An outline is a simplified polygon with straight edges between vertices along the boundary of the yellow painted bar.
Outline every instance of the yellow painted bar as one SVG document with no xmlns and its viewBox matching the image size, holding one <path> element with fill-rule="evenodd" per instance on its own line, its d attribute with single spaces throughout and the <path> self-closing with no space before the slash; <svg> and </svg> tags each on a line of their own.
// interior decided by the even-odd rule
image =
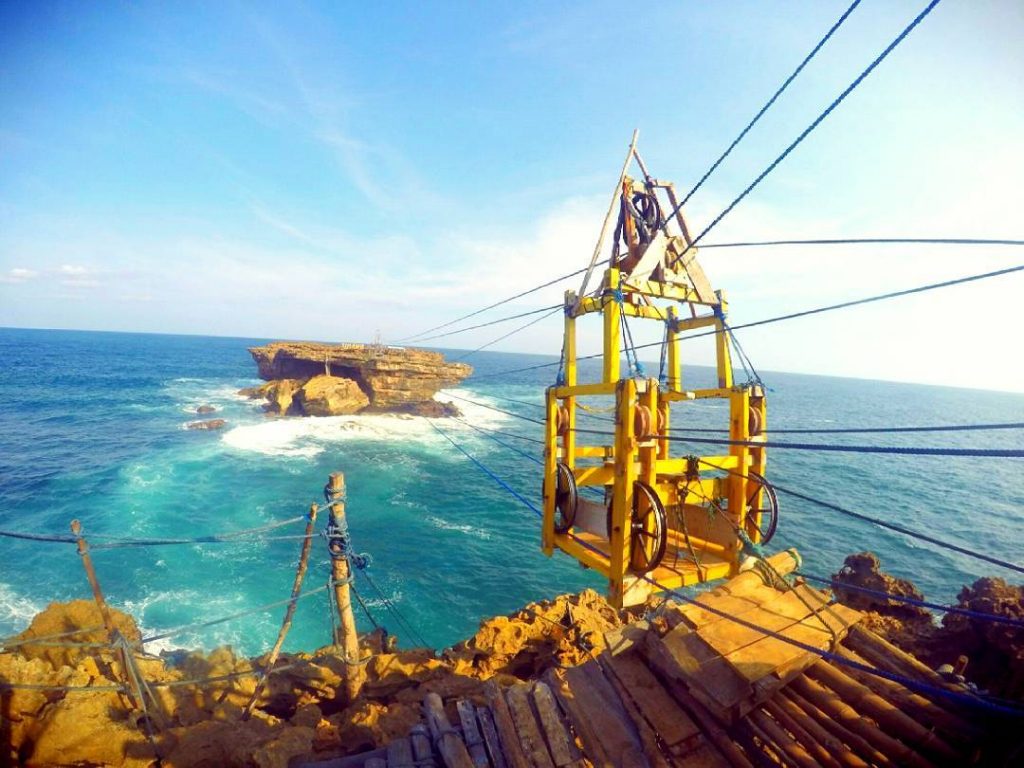
<svg viewBox="0 0 1024 768">
<path fill-rule="evenodd" d="M 582 545 L 567 534 L 556 534 L 555 541 L 557 547 L 585 565 L 597 571 L 606 577 L 610 576 L 610 566 L 607 558 Z M 577 538 L 581 537 L 577 534 Z"/>
<path fill-rule="evenodd" d="M 689 536 L 689 543 L 698 554 L 706 552 L 721 556 L 727 556 L 731 553 L 727 545 L 706 540 L 697 537 Z M 686 541 L 687 537 L 681 531 L 673 530 L 669 530 L 669 545 L 682 549 L 687 549 Z"/>
<path fill-rule="evenodd" d="M 681 350 L 679 335 L 675 328 L 675 324 L 678 320 L 676 307 L 671 305 L 668 309 L 668 337 L 667 364 L 668 368 L 667 375 L 667 387 L 670 392 L 681 392 L 683 388 Z M 666 427 L 668 426 L 666 419 Z"/>
<path fill-rule="evenodd" d="M 714 469 L 718 469 L 726 471 L 740 468 L 738 456 L 708 456 L 706 457 L 699 457 L 701 462 L 699 466 L 700 471 L 708 471 Z M 672 458 L 658 461 L 657 472 L 658 476 L 685 475 L 687 468 L 687 460 L 683 458 Z"/>
<path fill-rule="evenodd" d="M 545 447 L 544 458 L 543 505 L 542 534 L 542 551 L 550 557 L 553 553 L 554 517 L 557 445 L 556 420 L 555 414 L 558 403 L 553 388 L 548 388 L 546 394 Z"/>
<path fill-rule="evenodd" d="M 745 441 L 749 439 L 749 391 L 745 388 L 733 392 L 730 398 L 730 441 Z M 732 519 L 732 524 L 738 528 L 742 524 L 746 513 L 747 499 L 747 478 L 745 473 L 736 472 L 729 475 L 726 483 L 729 514 Z M 730 454 L 736 457 L 740 467 L 747 467 L 749 462 L 749 449 L 744 445 L 735 444 L 730 446 Z M 733 573 L 738 571 L 742 543 L 737 538 L 734 544 Z"/>
<path fill-rule="evenodd" d="M 635 305 L 627 302 L 622 305 L 622 310 L 627 316 L 634 317 L 638 317 L 643 319 L 663 321 L 665 317 L 665 312 L 658 307 L 645 305 Z"/>
<path fill-rule="evenodd" d="M 691 330 L 707 327 L 715 326 L 718 321 L 715 315 L 703 315 L 695 318 L 681 319 L 677 321 L 676 326 L 677 332 L 681 332 Z"/>
<path fill-rule="evenodd" d="M 566 387 L 573 388 L 577 382 L 576 320 L 566 311 L 564 322 L 564 346 L 565 364 L 564 373 Z M 564 455 L 566 464 L 571 470 L 575 470 L 576 418 L 576 405 L 575 398 L 571 396 L 565 398 L 564 403 L 568 413 L 568 430 L 563 438 Z M 566 307 L 572 307 L 575 303 L 575 292 L 566 290 L 565 297 Z"/>
<path fill-rule="evenodd" d="M 614 451 L 613 446 L 576 446 L 575 458 L 610 458 Z"/>
<path fill-rule="evenodd" d="M 627 289 L 631 292 L 655 298 L 666 298 L 688 303 L 710 305 L 711 303 L 701 301 L 694 290 L 688 286 L 667 284 L 650 281 L 639 281 L 628 285 Z"/>
<path fill-rule="evenodd" d="M 637 386 L 635 379 L 625 379 L 620 382 L 618 391 L 615 465 L 611 520 L 609 594 L 612 605 L 621 609 L 623 602 L 623 581 L 628 564 L 629 528 L 634 491 L 633 485 L 636 478 L 636 466 L 634 462 L 634 453 L 636 446 L 634 431 Z"/>
<path fill-rule="evenodd" d="M 603 314 L 604 325 L 603 374 L 604 383 L 617 382 L 620 378 L 620 349 L 621 345 L 620 316 L 620 306 L 614 299 L 609 297 L 605 303 Z M 620 273 L 618 269 L 611 268 L 606 271 L 606 282 L 609 290 L 614 291 L 619 288 Z"/>
<path fill-rule="evenodd" d="M 589 396 L 596 395 L 611 395 L 615 394 L 617 381 L 606 382 L 582 384 L 578 384 L 574 386 L 563 386 L 555 387 L 555 395 L 560 398 Z"/>
<path fill-rule="evenodd" d="M 716 356 L 719 388 L 728 388 L 732 387 L 732 370 L 730 353 L 727 335 L 724 328 L 724 322 L 718 319 L 715 324 L 716 330 L 715 336 L 716 346 Z"/>
<path fill-rule="evenodd" d="M 580 468 L 576 474 L 577 486 L 584 486 L 589 485 L 593 486 L 604 485 L 610 483 L 614 480 L 614 467 L 609 465 L 604 466 Z"/>
</svg>

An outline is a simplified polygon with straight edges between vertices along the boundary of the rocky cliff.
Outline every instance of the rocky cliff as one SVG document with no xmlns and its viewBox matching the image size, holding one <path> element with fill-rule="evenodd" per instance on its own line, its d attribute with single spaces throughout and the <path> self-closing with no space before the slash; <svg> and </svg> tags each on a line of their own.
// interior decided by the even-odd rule
<svg viewBox="0 0 1024 768">
<path fill-rule="evenodd" d="M 472 373 L 472 366 L 447 362 L 440 353 L 404 348 L 357 344 L 330 344 L 307 342 L 275 342 L 249 350 L 258 367 L 258 375 L 270 383 L 261 387 L 242 391 L 250 396 L 266 398 L 268 411 L 283 414 L 312 415 L 338 415 L 362 412 L 401 412 L 430 416 L 454 415 L 458 412 L 453 405 L 436 403 L 432 398 L 441 388 L 456 385 Z"/>
</svg>

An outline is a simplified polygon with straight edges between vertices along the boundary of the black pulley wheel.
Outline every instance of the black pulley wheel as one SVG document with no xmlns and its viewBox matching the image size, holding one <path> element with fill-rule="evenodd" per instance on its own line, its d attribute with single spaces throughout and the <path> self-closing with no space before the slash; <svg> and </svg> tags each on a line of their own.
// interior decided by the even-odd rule
<svg viewBox="0 0 1024 768">
<path fill-rule="evenodd" d="M 744 520 L 747 531 L 755 530 L 759 535 L 759 543 L 766 544 L 773 538 L 777 528 L 779 516 L 779 506 L 776 492 L 773 486 L 761 474 L 749 470 L 747 474 L 748 480 L 747 500 Z"/>
<path fill-rule="evenodd" d="M 556 468 L 554 530 L 559 533 L 567 533 L 572 527 L 575 520 L 579 499 L 577 485 L 571 469 L 564 463 L 558 462 Z"/>
<path fill-rule="evenodd" d="M 656 491 L 642 481 L 635 481 L 630 519 L 627 523 L 627 533 L 629 544 L 629 570 L 636 575 L 644 575 L 658 566 L 666 553 L 668 528 L 666 510 Z M 610 542 L 612 532 L 612 507 L 609 503 L 607 515 L 607 530 Z"/>
</svg>

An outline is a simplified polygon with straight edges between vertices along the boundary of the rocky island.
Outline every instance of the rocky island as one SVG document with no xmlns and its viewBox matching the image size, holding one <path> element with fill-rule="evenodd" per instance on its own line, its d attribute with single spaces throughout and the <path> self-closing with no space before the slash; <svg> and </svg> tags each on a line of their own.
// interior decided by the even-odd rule
<svg viewBox="0 0 1024 768">
<path fill-rule="evenodd" d="M 454 404 L 438 402 L 433 398 L 440 389 L 458 384 L 472 373 L 472 367 L 462 363 L 447 362 L 441 353 L 376 344 L 332 344 L 308 342 L 276 342 L 248 349 L 258 367 L 258 375 L 269 383 L 239 392 L 254 399 L 264 398 L 267 412 L 283 415 L 327 416 L 363 413 L 403 413 L 430 417 L 451 416 L 460 414 Z"/>
</svg>

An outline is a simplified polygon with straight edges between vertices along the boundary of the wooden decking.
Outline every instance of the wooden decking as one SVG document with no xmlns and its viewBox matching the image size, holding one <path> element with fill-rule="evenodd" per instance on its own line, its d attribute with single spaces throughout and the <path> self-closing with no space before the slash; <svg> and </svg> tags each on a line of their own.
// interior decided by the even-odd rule
<svg viewBox="0 0 1024 768">
<path fill-rule="evenodd" d="M 648 621 L 633 623 L 607 636 L 608 647 L 580 666 L 548 670 L 540 679 L 502 687 L 491 681 L 482 700 L 443 701 L 434 693 L 424 700 L 424 722 L 405 737 L 375 752 L 317 764 L 323 768 L 575 768 L 589 765 L 622 768 L 656 768 L 781 765 L 842 767 L 963 765 L 970 762 L 978 737 L 977 727 L 942 697 L 928 698 L 895 683 L 833 661 L 702 608 L 667 604 Z M 749 572 L 700 597 L 705 605 L 814 648 L 828 649 L 840 657 L 942 687 L 949 684 L 925 666 L 859 625 L 859 612 L 829 602 L 827 595 L 804 585 L 775 588 Z"/>
</svg>

